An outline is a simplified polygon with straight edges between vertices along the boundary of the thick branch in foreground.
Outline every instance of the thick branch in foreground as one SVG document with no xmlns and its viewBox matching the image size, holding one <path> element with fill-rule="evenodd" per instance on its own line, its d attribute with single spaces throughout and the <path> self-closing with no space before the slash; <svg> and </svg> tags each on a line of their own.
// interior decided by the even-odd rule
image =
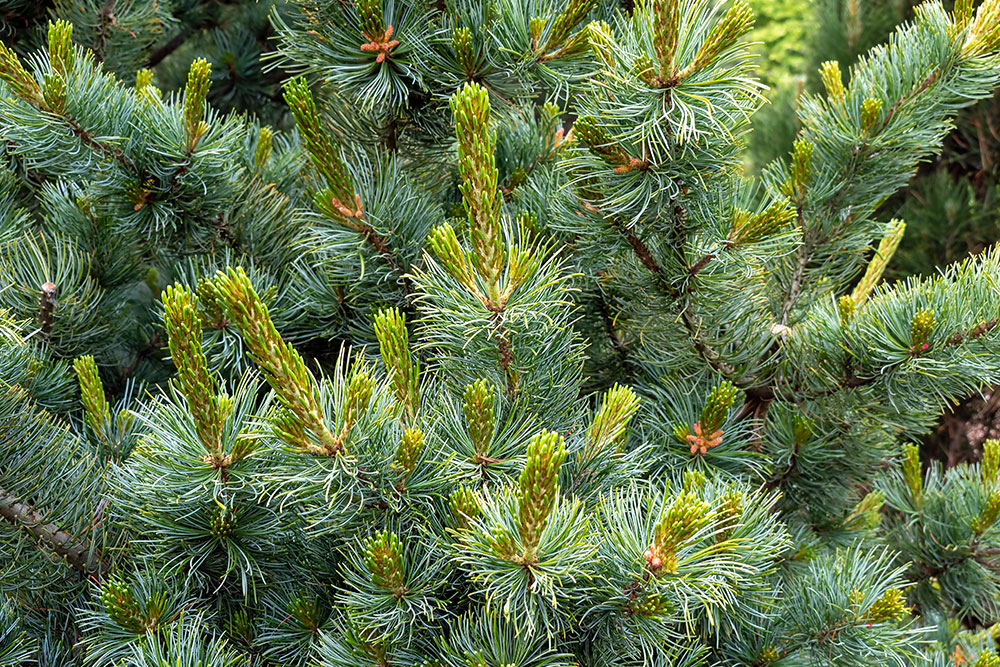
<svg viewBox="0 0 1000 667">
<path fill-rule="evenodd" d="M 75 570 L 84 575 L 92 575 L 103 578 L 111 564 L 103 559 L 98 551 L 87 542 L 61 529 L 54 523 L 49 522 L 35 509 L 4 489 L 0 486 L 0 516 L 15 526 L 28 532 L 54 552 L 65 559 Z"/>
</svg>

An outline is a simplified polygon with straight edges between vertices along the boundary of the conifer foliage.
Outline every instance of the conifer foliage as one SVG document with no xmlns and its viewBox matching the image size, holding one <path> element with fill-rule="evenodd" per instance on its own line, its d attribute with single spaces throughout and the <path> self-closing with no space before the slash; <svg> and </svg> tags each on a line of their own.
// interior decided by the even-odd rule
<svg viewBox="0 0 1000 667">
<path fill-rule="evenodd" d="M 213 63 L 194 58 L 181 89 L 159 88 L 156 74 L 74 42 L 87 27 L 56 19 L 39 49 L 0 48 L 0 665 L 557 667 L 743 665 L 995 665 L 1000 602 L 1000 443 L 988 443 L 981 463 L 951 468 L 923 464 L 913 443 L 949 403 L 1000 377 L 1000 250 L 990 249 L 930 277 L 889 284 L 883 279 L 906 222 L 878 223 L 878 209 L 940 145 L 955 113 L 1000 86 L 1000 0 L 921 5 L 914 18 L 847 72 L 824 65 L 825 94 L 803 99 L 795 149 L 751 181 L 739 167 L 750 118 L 763 102 L 746 38 L 754 13 L 744 0 L 457 0 L 453 2 L 292 0 L 271 13 L 276 47 L 265 66 L 288 74 L 283 99 L 295 128 L 272 127 L 213 96 Z"/>
</svg>

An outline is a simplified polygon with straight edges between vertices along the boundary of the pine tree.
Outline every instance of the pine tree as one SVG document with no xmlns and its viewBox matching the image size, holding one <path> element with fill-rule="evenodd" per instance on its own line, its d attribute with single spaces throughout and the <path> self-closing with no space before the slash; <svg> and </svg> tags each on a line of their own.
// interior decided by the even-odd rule
<svg viewBox="0 0 1000 667">
<path fill-rule="evenodd" d="M 107 71 L 126 81 L 134 81 L 140 69 L 155 72 L 161 88 L 171 90 L 183 89 L 189 64 L 194 58 L 203 57 L 213 65 L 211 101 L 216 108 L 252 112 L 267 122 L 286 124 L 287 108 L 280 103 L 280 82 L 287 74 L 266 59 L 274 52 L 269 14 L 285 12 L 284 3 L 271 0 L 228 0 L 221 2 L 198 0 L 4 0 L 0 5 L 0 35 L 7 46 L 24 56 L 47 44 L 47 22 L 63 20 L 74 25 L 73 42 L 90 50 Z"/>
<path fill-rule="evenodd" d="M 909 228 L 886 270 L 886 276 L 895 279 L 932 272 L 969 254 L 976 254 L 1000 239 L 1000 218 L 996 213 L 997 170 L 993 156 L 997 142 L 994 130 L 999 98 L 995 95 L 960 111 L 938 155 L 920 165 L 913 179 L 880 207 L 879 220 L 904 219 Z M 913 15 L 915 1 L 827 0 L 806 4 L 798 0 L 776 0 L 765 5 L 769 20 L 754 37 L 785 37 L 776 48 L 768 48 L 768 63 L 776 73 L 766 78 L 771 104 L 755 117 L 748 152 L 751 164 L 759 166 L 791 148 L 797 128 L 791 109 L 803 89 L 814 92 L 842 85 L 840 70 L 846 70 L 874 44 L 886 42 L 897 25 Z M 979 456 L 985 439 L 996 436 L 1000 418 L 988 397 L 997 395 L 995 387 L 988 389 L 984 400 L 976 393 L 948 411 L 923 444 L 925 455 L 951 463 Z M 945 1 L 945 8 L 968 12 L 969 6 Z M 777 22 L 783 11 L 796 16 L 798 20 Z"/>
<path fill-rule="evenodd" d="M 915 443 L 948 404 L 1000 378 L 1000 251 L 992 248 L 929 277 L 888 282 L 886 268 L 905 235 L 906 220 L 880 221 L 881 207 L 941 145 L 956 114 L 1000 86 L 1000 0 L 927 5 L 848 71 L 823 67 L 824 93 L 803 97 L 794 147 L 753 179 L 740 169 L 752 117 L 764 101 L 746 36 L 755 21 L 749 3 L 699 0 L 505 0 L 444 3 L 296 0 L 270 12 L 277 42 L 269 63 L 289 74 L 281 97 L 296 128 L 273 127 L 215 94 L 217 63 L 194 57 L 180 88 L 158 87 L 158 73 L 105 59 L 74 40 L 89 27 L 55 20 L 37 49 L 0 45 L 0 624 L 0 665 L 275 665 L 495 667 L 762 665 L 994 665 L 1000 605 L 1000 442 L 985 446 L 981 463 L 923 467 Z"/>
<path fill-rule="evenodd" d="M 991 128 L 997 112 L 997 97 L 993 96 L 960 111 L 939 155 L 921 165 L 915 178 L 882 207 L 882 220 L 897 216 L 906 220 L 910 228 L 889 270 L 894 279 L 934 271 L 937 266 L 957 261 L 994 243 L 1000 236 L 1000 222 L 995 214 L 997 178 L 993 155 L 997 141 Z M 767 79 L 773 104 L 756 117 L 750 143 L 750 162 L 762 166 L 791 147 L 797 127 L 791 109 L 802 90 L 822 91 L 828 82 L 824 74 L 833 75 L 833 64 L 845 71 L 873 46 L 887 41 L 897 25 L 911 17 L 918 2 L 899 0 L 888 2 L 865 0 L 822 0 L 811 4 L 795 0 L 776 0 L 768 5 L 771 22 L 754 36 L 758 38 L 783 38 L 778 48 L 768 48 L 768 63 L 776 72 Z M 787 13 L 796 16 L 793 26 L 782 31 Z M 945 2 L 949 10 L 957 3 Z"/>
</svg>

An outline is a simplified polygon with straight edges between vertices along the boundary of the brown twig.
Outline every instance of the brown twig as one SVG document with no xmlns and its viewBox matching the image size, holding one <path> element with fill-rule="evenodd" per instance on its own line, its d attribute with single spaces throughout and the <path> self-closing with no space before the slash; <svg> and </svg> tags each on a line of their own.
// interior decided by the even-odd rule
<svg viewBox="0 0 1000 667">
<path fill-rule="evenodd" d="M 647 246 L 632 232 L 622 225 L 613 223 L 620 233 L 628 242 L 639 260 L 657 279 L 657 284 L 671 297 L 678 298 L 677 290 L 665 281 L 662 268 L 658 263 Z M 700 338 L 697 325 L 686 307 L 680 311 L 680 320 L 689 332 L 692 344 L 701 357 L 716 370 L 727 377 L 735 374 L 735 368 L 720 360 L 718 352 Z"/>
<path fill-rule="evenodd" d="M 0 516 L 15 526 L 26 531 L 45 544 L 69 563 L 75 570 L 84 575 L 95 575 L 102 579 L 111 564 L 103 559 L 94 546 L 62 529 L 54 523 L 48 522 L 38 511 L 0 486 Z"/>
<path fill-rule="evenodd" d="M 518 389 L 518 382 L 517 378 L 512 370 L 513 360 L 513 352 L 510 341 L 510 332 L 503 328 L 503 316 L 502 312 L 494 312 L 491 318 L 496 325 L 496 334 L 495 338 L 497 345 L 497 350 L 500 360 L 500 365 L 505 375 L 507 392 L 509 397 L 513 397 L 516 393 Z"/>
<path fill-rule="evenodd" d="M 185 42 L 187 38 L 191 33 L 190 29 L 179 32 L 175 35 L 167 42 L 152 52 L 146 62 L 146 68 L 152 69 L 158 65 L 168 56 Z"/>
<path fill-rule="evenodd" d="M 38 316 L 39 323 L 42 334 L 47 337 L 51 334 L 53 322 L 54 309 L 56 305 L 56 296 L 57 286 L 51 282 L 47 282 L 42 285 Z"/>
<path fill-rule="evenodd" d="M 81 139 L 86 145 L 111 158 L 120 163 L 121 165 L 134 174 L 138 175 L 138 170 L 132 162 L 127 158 L 122 150 L 116 146 L 107 144 L 97 140 L 94 134 L 86 130 L 74 119 L 66 115 L 62 115 L 63 120 L 69 125 L 74 135 Z"/>
<path fill-rule="evenodd" d="M 103 50 L 107 34 L 109 27 L 115 23 L 115 19 L 114 10 L 115 0 L 105 0 L 99 12 L 99 26 L 93 49 L 95 60 L 98 62 L 103 62 L 104 56 Z"/>
<path fill-rule="evenodd" d="M 1000 318 L 994 318 L 994 320 L 981 322 L 980 324 L 965 332 L 959 332 L 952 336 L 944 345 L 945 347 L 954 346 L 966 341 L 975 339 L 981 337 L 996 328 L 1000 322 Z"/>
<path fill-rule="evenodd" d="M 598 310 L 602 318 L 605 330 L 612 347 L 618 355 L 621 365 L 626 368 L 628 364 L 628 351 L 625 344 L 619 337 L 615 330 L 614 322 L 606 301 L 601 295 L 598 295 L 597 302 L 598 306 Z"/>
</svg>

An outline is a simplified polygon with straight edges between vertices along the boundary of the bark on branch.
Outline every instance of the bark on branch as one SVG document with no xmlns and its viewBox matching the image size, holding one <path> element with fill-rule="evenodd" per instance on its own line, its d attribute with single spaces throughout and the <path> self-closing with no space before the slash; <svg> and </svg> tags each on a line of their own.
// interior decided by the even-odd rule
<svg viewBox="0 0 1000 667">
<path fill-rule="evenodd" d="M 65 559 L 76 570 L 85 576 L 94 575 L 102 579 L 111 564 L 103 559 L 100 553 L 85 540 L 79 538 L 62 529 L 55 523 L 47 522 L 43 515 L 28 504 L 23 502 L 15 495 L 0 487 L 0 516 L 15 526 L 28 532 L 50 549 Z"/>
</svg>

